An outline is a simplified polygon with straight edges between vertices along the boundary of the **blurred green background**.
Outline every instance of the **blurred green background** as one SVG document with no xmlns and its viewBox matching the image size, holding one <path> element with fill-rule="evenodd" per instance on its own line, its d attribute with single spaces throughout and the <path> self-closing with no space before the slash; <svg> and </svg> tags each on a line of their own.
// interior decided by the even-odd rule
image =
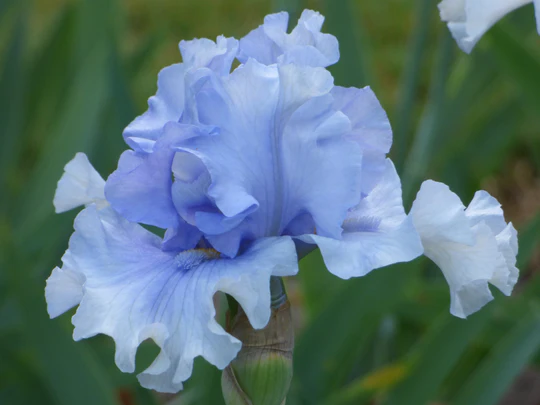
<svg viewBox="0 0 540 405">
<path fill-rule="evenodd" d="M 389 115 L 394 129 L 393 157 L 402 176 L 405 202 L 408 208 L 422 179 L 431 178 L 445 182 L 468 203 L 477 189 L 487 189 L 503 203 L 507 219 L 513 221 L 520 233 L 520 281 L 511 299 L 496 293 L 496 300 L 466 321 L 449 316 L 449 292 L 442 275 L 427 259 L 376 271 L 364 278 L 344 281 L 328 274 L 317 251 L 301 261 L 301 276 L 287 282 L 296 322 L 295 376 L 287 405 L 336 405 L 359 404 L 396 405 L 538 405 L 540 401 L 540 272 L 540 41 L 535 29 L 532 4 L 510 15 L 488 33 L 469 57 L 459 51 L 439 17 L 436 0 L 321 0 L 317 1 L 219 0 L 0 0 L 0 405 L 38 404 L 83 405 L 222 404 L 219 371 L 199 359 L 184 391 L 175 398 L 140 389 L 134 375 L 122 374 L 113 363 L 114 344 L 104 336 L 74 343 L 69 314 L 49 321 L 43 293 L 46 278 L 65 250 L 75 213 L 53 215 L 52 198 L 64 165 L 78 151 L 85 151 L 104 178 L 113 170 L 124 146 L 120 132 L 132 119 L 146 109 L 146 99 L 155 93 L 157 72 L 165 66 L 179 61 L 178 40 L 221 35 L 240 37 L 260 24 L 265 14 L 286 8 L 295 19 L 304 7 L 316 8 L 328 17 L 324 29 L 340 39 L 341 61 L 331 69 L 337 85 L 372 86 Z M 158 349 L 146 342 L 138 353 L 138 371 L 148 365 Z"/>
</svg>

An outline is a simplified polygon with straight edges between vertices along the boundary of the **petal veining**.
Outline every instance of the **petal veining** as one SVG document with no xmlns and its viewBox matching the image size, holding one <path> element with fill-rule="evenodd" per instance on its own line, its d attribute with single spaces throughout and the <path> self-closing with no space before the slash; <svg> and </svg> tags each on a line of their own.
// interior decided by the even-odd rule
<svg viewBox="0 0 540 405">
<path fill-rule="evenodd" d="M 344 138 L 351 130 L 350 121 L 346 115 L 334 108 L 334 100 L 330 92 L 333 86 L 332 76 L 324 69 L 293 65 L 265 66 L 252 59 L 237 69 L 230 76 L 212 84 L 220 86 L 212 93 L 221 98 L 220 102 L 204 103 L 199 106 L 199 117 L 204 117 L 204 124 L 219 127 L 219 135 L 195 137 L 186 141 L 180 149 L 191 153 L 200 158 L 207 168 L 211 179 L 207 194 L 221 213 L 212 213 L 212 222 L 217 224 L 216 215 L 239 218 L 243 222 L 231 234 L 226 231 L 236 221 L 225 220 L 219 228 L 207 229 L 212 235 L 211 242 L 221 252 L 234 257 L 242 238 L 255 239 L 259 237 L 280 235 L 294 218 L 306 213 L 312 216 L 319 234 L 339 238 L 341 233 L 341 224 L 349 208 L 357 203 L 361 195 L 356 175 L 360 170 L 362 152 L 359 144 Z M 205 221 L 196 225 L 208 228 Z M 199 216 L 203 220 L 209 216 L 205 214 Z"/>
<path fill-rule="evenodd" d="M 176 392 L 182 388 L 182 383 L 191 375 L 194 357 L 201 356 L 219 368 L 224 368 L 236 355 L 241 345 L 239 341 L 225 332 L 214 318 L 213 294 L 218 290 L 232 295 L 240 302 L 255 329 L 263 327 L 269 319 L 270 311 L 269 279 L 271 275 L 294 275 L 298 269 L 294 244 L 289 237 L 262 239 L 253 243 L 242 255 L 234 259 L 222 259 L 214 250 L 190 250 L 179 253 L 161 251 L 159 238 L 138 225 L 124 220 L 110 208 L 98 211 L 94 206 L 90 206 L 77 217 L 67 256 L 69 261 L 63 265 L 84 276 L 83 295 L 73 321 L 75 328 L 73 337 L 77 340 L 103 333 L 113 337 L 116 345 L 116 363 L 123 372 L 134 372 L 136 347 L 144 340 L 150 338 L 161 348 L 161 352 L 151 366 L 138 377 L 143 386 L 165 392 Z M 64 296 L 66 303 L 73 298 L 73 292 L 67 287 Z M 57 315 L 63 308 L 50 306 L 50 311 Z"/>
</svg>

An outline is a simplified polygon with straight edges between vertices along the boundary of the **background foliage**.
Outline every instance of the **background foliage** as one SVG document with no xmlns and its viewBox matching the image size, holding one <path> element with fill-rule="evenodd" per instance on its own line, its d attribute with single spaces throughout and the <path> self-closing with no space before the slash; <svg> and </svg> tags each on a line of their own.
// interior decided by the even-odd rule
<svg viewBox="0 0 540 405">
<path fill-rule="evenodd" d="M 327 15 L 325 30 L 339 36 L 342 59 L 332 70 L 338 85 L 372 86 L 388 112 L 394 128 L 393 157 L 403 178 L 405 199 L 408 207 L 422 179 L 431 178 L 445 182 L 468 203 L 475 190 L 485 188 L 502 201 L 507 216 L 519 229 L 521 281 L 511 299 L 497 295 L 496 301 L 466 321 L 450 317 L 448 288 L 441 274 L 426 259 L 377 271 L 364 278 L 344 281 L 327 274 L 318 252 L 304 258 L 300 277 L 288 283 L 298 329 L 295 356 L 295 379 L 287 404 L 474 405 L 509 404 L 531 405 L 539 403 L 540 374 L 536 370 L 540 340 L 540 292 L 538 244 L 540 240 L 540 42 L 535 30 L 532 5 L 512 14 L 490 31 L 470 56 L 460 53 L 437 14 L 436 0 L 321 0 L 317 1 L 211 0 L 39 0 L 0 0 L 0 404 L 89 405 L 222 404 L 219 371 L 200 360 L 183 393 L 176 397 L 159 396 L 139 387 L 134 376 L 123 374 L 113 365 L 113 341 L 102 336 L 81 343 L 72 341 L 69 315 L 49 321 L 43 295 L 44 281 L 65 250 L 75 212 L 54 216 L 51 200 L 64 165 L 78 151 L 86 152 L 103 176 L 112 171 L 123 148 L 121 130 L 146 108 L 146 99 L 155 92 L 156 74 L 161 67 L 179 61 L 178 40 L 221 35 L 240 37 L 261 23 L 265 13 L 286 8 L 295 18 L 306 5 Z M 150 343 L 142 346 L 137 358 L 139 371 L 148 364 L 158 350 Z"/>
</svg>

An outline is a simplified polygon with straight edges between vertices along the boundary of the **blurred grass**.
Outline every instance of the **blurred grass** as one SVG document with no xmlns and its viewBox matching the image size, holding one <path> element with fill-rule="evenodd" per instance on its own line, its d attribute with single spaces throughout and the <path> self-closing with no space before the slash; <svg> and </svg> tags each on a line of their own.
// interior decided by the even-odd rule
<svg viewBox="0 0 540 405">
<path fill-rule="evenodd" d="M 538 362 L 540 285 L 538 276 L 540 227 L 540 50 L 530 5 L 516 12 L 492 29 L 470 56 L 460 53 L 437 16 L 436 0 L 339 1 L 225 0 L 122 0 L 54 0 L 26 1 L 4 0 L 0 2 L 0 276 L 0 404 L 158 404 L 173 400 L 178 405 L 222 403 L 219 371 L 199 359 L 184 392 L 175 399 L 140 389 L 134 375 L 124 375 L 114 367 L 112 340 L 102 337 L 73 343 L 68 316 L 48 321 L 43 294 L 44 280 L 59 260 L 70 236 L 74 213 L 53 216 L 52 195 L 63 166 L 78 151 L 86 152 L 104 177 L 113 170 L 123 146 L 121 130 L 146 107 L 146 99 L 155 92 L 157 71 L 164 66 L 179 61 L 177 41 L 194 37 L 241 36 L 262 22 L 264 14 L 286 8 L 296 17 L 306 5 L 327 14 L 326 30 L 340 38 L 342 59 L 332 70 L 338 85 L 373 86 L 394 125 L 395 142 L 392 153 L 403 176 L 406 201 L 411 202 L 419 182 L 428 177 L 446 182 L 467 202 L 478 188 L 486 188 L 502 201 L 507 215 L 519 228 L 521 250 L 518 260 L 523 276 L 512 298 L 497 297 L 496 302 L 465 322 L 448 315 L 448 289 L 440 273 L 425 259 L 375 272 L 362 279 L 342 281 L 326 272 L 318 252 L 303 259 L 300 277 L 289 282 L 299 328 L 295 356 L 295 376 L 288 405 L 335 404 L 496 404 L 525 365 L 535 368 Z M 149 364 L 157 349 L 151 344 L 143 344 L 137 357 L 138 370 Z"/>
</svg>

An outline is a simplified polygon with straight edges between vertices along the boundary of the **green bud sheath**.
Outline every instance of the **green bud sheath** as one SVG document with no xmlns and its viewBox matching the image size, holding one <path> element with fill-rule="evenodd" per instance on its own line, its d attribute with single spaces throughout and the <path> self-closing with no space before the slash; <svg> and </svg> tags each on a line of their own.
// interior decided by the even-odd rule
<svg viewBox="0 0 540 405">
<path fill-rule="evenodd" d="M 294 342 L 294 337 L 290 305 L 286 297 L 280 301 L 272 301 L 279 304 L 278 308 L 273 307 L 269 323 L 264 329 L 256 330 L 252 328 L 243 310 L 239 307 L 238 312 L 230 324 L 230 333 L 244 343 L 236 359 L 222 372 L 222 389 L 226 405 L 284 405 L 293 374 L 292 357 Z"/>
</svg>

